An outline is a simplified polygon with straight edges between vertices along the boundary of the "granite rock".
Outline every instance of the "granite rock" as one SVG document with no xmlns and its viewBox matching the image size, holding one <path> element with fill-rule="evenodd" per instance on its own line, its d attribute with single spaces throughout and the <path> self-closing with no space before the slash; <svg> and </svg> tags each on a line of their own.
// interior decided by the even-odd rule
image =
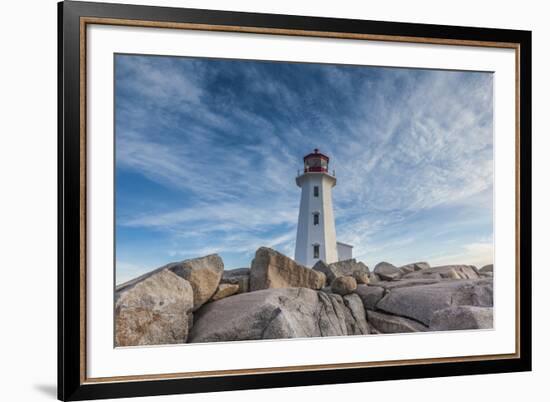
<svg viewBox="0 0 550 402">
<path fill-rule="evenodd" d="M 331 287 L 332 292 L 338 294 L 342 296 L 349 294 L 355 291 L 357 287 L 357 282 L 353 277 L 349 276 L 339 276 L 332 282 Z"/>
<path fill-rule="evenodd" d="M 237 284 L 220 284 L 211 299 L 211 301 L 215 301 L 238 293 L 239 289 L 239 285 Z"/>
<path fill-rule="evenodd" d="M 194 299 L 194 309 L 196 310 L 211 298 L 217 290 L 219 284 L 223 273 L 224 267 L 222 259 L 216 253 L 208 256 L 182 261 L 182 262 L 170 264 L 170 270 L 190 283 L 193 289 Z"/>
<path fill-rule="evenodd" d="M 444 309 L 438 310 L 433 314 L 429 325 L 430 329 L 435 331 L 450 330 L 483 329 L 488 329 L 493 328 L 493 307 L 462 306 L 454 306 Z"/>
<path fill-rule="evenodd" d="M 248 268 L 241 268 L 237 269 L 229 270 L 224 271 L 220 283 L 225 284 L 237 284 L 239 287 L 238 293 L 244 293 L 249 291 L 250 269 Z"/>
<path fill-rule="evenodd" d="M 377 333 L 399 333 L 422 332 L 428 331 L 428 327 L 415 321 L 404 317 L 387 314 L 377 311 L 367 310 L 367 318 L 371 328 L 376 328 Z"/>
<path fill-rule="evenodd" d="M 318 290 L 325 286 L 326 278 L 323 273 L 303 266 L 286 256 L 272 249 L 266 247 L 262 247 L 257 250 L 251 265 L 250 278 L 250 290 L 254 291 L 271 288 L 285 288 L 300 287 Z"/>
<path fill-rule="evenodd" d="M 126 346 L 153 345 L 183 343 L 187 340 L 190 321 L 192 324 L 193 298 L 193 290 L 191 284 L 165 267 L 137 278 L 118 287 L 115 293 L 115 346 Z"/>
<path fill-rule="evenodd" d="M 369 334 L 369 327 L 366 318 L 366 312 L 361 299 L 357 294 L 349 294 L 342 297 L 345 308 L 344 310 L 347 332 L 348 335 L 360 335 Z"/>
<path fill-rule="evenodd" d="M 209 303 L 201 308 L 195 316 L 195 322 L 189 338 L 190 342 L 210 342 L 288 338 L 348 335 L 345 307 L 340 296 L 305 288 L 271 288 L 252 292 L 240 294 Z"/>
<path fill-rule="evenodd" d="M 468 305 L 472 306 L 491 307 L 493 303 L 493 284 L 491 279 L 478 279 L 476 280 L 461 280 L 443 281 L 433 284 L 395 288 L 388 292 L 377 304 L 378 309 L 391 314 L 411 318 L 424 324 L 429 325 L 433 315 L 437 311 L 448 307 Z"/>
<path fill-rule="evenodd" d="M 357 286 L 356 293 L 361 299 L 366 310 L 367 309 L 373 310 L 376 308 L 376 304 L 382 299 L 385 293 L 384 288 L 376 286 L 369 286 L 361 284 Z"/>
<path fill-rule="evenodd" d="M 427 278 L 436 279 L 476 279 L 480 278 L 479 273 L 475 266 L 469 265 L 449 265 L 445 266 L 440 266 L 421 270 L 403 275 L 403 279 L 415 279 L 413 278 L 422 279 L 420 278 L 429 279 Z"/>
<path fill-rule="evenodd" d="M 340 261 L 334 263 L 328 264 L 321 260 L 316 263 L 313 269 L 324 273 L 327 279 L 327 283 L 330 284 L 338 277 L 343 276 L 351 276 L 362 279 L 366 276 L 368 278 L 370 271 L 367 265 L 360 261 L 359 262 L 354 259 L 350 259 L 346 260 Z"/>
<path fill-rule="evenodd" d="M 493 273 L 493 264 L 489 264 L 484 266 L 478 271 L 481 273 L 486 273 L 488 272 Z"/>
<path fill-rule="evenodd" d="M 418 271 L 425 269 L 429 269 L 430 267 L 429 263 L 425 262 L 414 262 L 416 263 L 412 263 L 401 266 L 399 269 L 403 275 L 413 272 Z"/>
<path fill-rule="evenodd" d="M 386 280 L 390 281 L 399 279 L 402 275 L 401 271 L 398 268 L 391 264 L 386 262 L 381 262 L 376 265 L 374 269 L 374 273 L 382 280 Z"/>
</svg>

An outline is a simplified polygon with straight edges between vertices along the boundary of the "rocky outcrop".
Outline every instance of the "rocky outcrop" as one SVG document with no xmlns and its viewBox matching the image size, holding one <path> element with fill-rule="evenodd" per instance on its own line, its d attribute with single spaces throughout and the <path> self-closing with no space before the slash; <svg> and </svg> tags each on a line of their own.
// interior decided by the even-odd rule
<svg viewBox="0 0 550 402">
<path fill-rule="evenodd" d="M 342 298 L 345 307 L 344 310 L 346 326 L 348 335 L 363 335 L 369 333 L 369 327 L 366 318 L 366 312 L 364 308 L 363 303 L 357 294 L 349 294 Z"/>
<path fill-rule="evenodd" d="M 239 286 L 238 294 L 239 293 L 249 292 L 249 288 L 250 268 L 240 268 L 236 269 L 224 271 L 220 283 L 225 284 L 235 284 Z"/>
<path fill-rule="evenodd" d="M 379 276 L 373 272 L 371 272 L 371 274 L 369 276 L 369 283 L 375 283 L 380 281 L 381 280 Z"/>
<path fill-rule="evenodd" d="M 210 342 L 285 338 L 481 329 L 493 327 L 493 295 L 492 264 L 478 271 L 476 267 L 468 265 L 450 265 L 431 268 L 428 263 L 418 262 L 397 268 L 387 262 L 379 263 L 371 273 L 363 263 L 351 260 L 331 264 L 317 263 L 314 269 L 310 269 L 271 249 L 262 247 L 258 249 L 250 269 L 244 268 L 224 272 L 222 259 L 215 255 L 168 264 L 117 287 L 115 294 L 115 345 L 120 346 L 153 345 L 192 342 Z M 326 275 L 332 279 L 327 284 Z"/>
<path fill-rule="evenodd" d="M 340 276 L 333 281 L 331 285 L 331 291 L 342 296 L 349 294 L 356 290 L 357 286 L 357 282 L 353 277 L 349 276 Z"/>
<path fill-rule="evenodd" d="M 365 285 L 370 283 L 369 275 L 368 274 L 357 271 L 353 273 L 352 277 L 356 280 L 357 284 L 365 284 Z"/>
<path fill-rule="evenodd" d="M 430 265 L 426 262 L 417 262 L 413 263 L 407 264 L 398 268 L 400 270 L 402 274 L 407 274 L 413 272 L 431 268 L 430 267 Z"/>
<path fill-rule="evenodd" d="M 391 264 L 386 262 L 381 262 L 376 265 L 374 269 L 374 273 L 382 280 L 387 280 L 389 281 L 399 279 L 402 275 L 401 271 L 398 268 Z"/>
<path fill-rule="evenodd" d="M 327 283 L 330 284 L 338 277 L 345 276 L 351 276 L 362 283 L 366 283 L 364 277 L 368 282 L 368 277 L 370 274 L 369 268 L 363 262 L 359 262 L 354 259 L 350 259 L 346 260 L 340 261 L 334 263 L 328 264 L 321 260 L 318 261 L 312 269 L 324 273 L 327 279 Z"/>
<path fill-rule="evenodd" d="M 476 280 L 461 280 L 443 281 L 434 284 L 404 287 L 393 289 L 378 302 L 376 306 L 379 310 L 396 315 L 411 318 L 424 324 L 429 325 L 434 313 L 439 310 L 451 307 L 464 305 L 488 307 L 492 306 L 493 300 L 493 287 L 492 280 L 484 279 Z"/>
<path fill-rule="evenodd" d="M 407 287 L 423 285 L 434 284 L 441 282 L 443 280 L 437 279 L 429 279 L 431 278 L 425 279 L 421 278 L 417 279 L 415 278 L 413 279 L 401 279 L 393 281 L 379 281 L 372 284 L 372 286 L 381 287 L 384 289 L 389 290 L 403 287 Z"/>
<path fill-rule="evenodd" d="M 489 264 L 484 266 L 479 270 L 480 273 L 493 272 L 493 264 Z"/>
<path fill-rule="evenodd" d="M 475 266 L 469 265 L 448 265 L 446 266 L 440 266 L 409 273 L 403 276 L 404 279 L 422 278 L 427 279 L 427 278 L 436 279 L 478 279 L 480 276 Z"/>
<path fill-rule="evenodd" d="M 138 278 L 119 287 L 115 294 L 115 346 L 124 346 L 151 345 L 182 343 L 186 342 L 189 329 L 189 322 L 192 322 L 193 298 L 193 289 L 189 282 L 174 273 L 165 266 L 160 269 Z"/>
<path fill-rule="evenodd" d="M 325 284 L 326 278 L 323 273 L 303 266 L 286 256 L 272 249 L 266 247 L 262 247 L 258 249 L 252 262 L 250 274 L 250 290 L 255 291 L 263 289 L 300 287 L 314 289 L 321 289 Z"/>
<path fill-rule="evenodd" d="M 279 288 L 275 289 L 266 289 L 233 296 L 204 305 L 195 317 L 195 322 L 189 338 L 190 342 L 209 342 L 289 338 L 345 335 L 348 333 L 344 308 L 340 296 L 319 292 L 305 288 Z"/>
<path fill-rule="evenodd" d="M 190 283 L 193 289 L 194 303 L 194 309 L 196 310 L 213 296 L 217 289 L 221 279 L 224 268 L 222 259 L 218 255 L 214 254 L 203 257 L 187 260 L 177 263 L 171 264 L 169 269 Z"/>
<path fill-rule="evenodd" d="M 482 277 L 491 278 L 493 277 L 493 264 L 483 266 L 479 271 L 479 275 Z"/>
<path fill-rule="evenodd" d="M 239 289 L 239 285 L 237 284 L 220 284 L 211 299 L 211 301 L 215 301 L 238 293 Z"/>
<path fill-rule="evenodd" d="M 463 306 L 455 306 L 436 311 L 432 316 L 429 327 L 432 331 L 455 330 L 480 329 L 488 329 L 493 328 L 493 308 L 491 307 Z"/>
<path fill-rule="evenodd" d="M 416 321 L 400 316 L 391 315 L 376 311 L 368 310 L 367 313 L 367 318 L 371 327 L 376 328 L 378 333 L 398 333 L 421 332 L 428 331 L 428 327 Z"/>
<path fill-rule="evenodd" d="M 374 310 L 377 304 L 383 297 L 385 293 L 384 288 L 376 286 L 358 285 L 356 291 L 356 293 L 361 299 L 365 309 Z"/>
</svg>

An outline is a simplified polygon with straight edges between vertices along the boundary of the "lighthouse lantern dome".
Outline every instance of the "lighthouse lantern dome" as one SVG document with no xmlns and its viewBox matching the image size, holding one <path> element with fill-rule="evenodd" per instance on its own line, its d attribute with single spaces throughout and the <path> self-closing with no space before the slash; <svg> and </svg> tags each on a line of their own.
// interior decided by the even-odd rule
<svg viewBox="0 0 550 402">
<path fill-rule="evenodd" d="M 314 152 L 309 154 L 304 157 L 304 173 L 313 172 L 328 172 L 329 157 L 319 152 L 319 149 L 314 149 Z"/>
</svg>

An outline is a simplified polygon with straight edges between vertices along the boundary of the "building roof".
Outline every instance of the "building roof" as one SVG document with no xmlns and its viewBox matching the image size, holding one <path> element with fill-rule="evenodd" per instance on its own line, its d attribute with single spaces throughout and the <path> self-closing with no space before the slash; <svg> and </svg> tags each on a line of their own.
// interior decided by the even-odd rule
<svg viewBox="0 0 550 402">
<path fill-rule="evenodd" d="M 338 241 L 337 242 L 336 241 L 337 245 L 341 245 L 352 248 L 355 246 L 349 244 Z"/>
<path fill-rule="evenodd" d="M 314 157 L 316 158 L 320 158 L 325 159 L 328 163 L 329 161 L 329 157 L 326 155 L 319 152 L 319 149 L 315 148 L 313 153 L 307 154 L 309 155 L 304 156 L 304 161 L 305 163 L 306 159 Z"/>
</svg>

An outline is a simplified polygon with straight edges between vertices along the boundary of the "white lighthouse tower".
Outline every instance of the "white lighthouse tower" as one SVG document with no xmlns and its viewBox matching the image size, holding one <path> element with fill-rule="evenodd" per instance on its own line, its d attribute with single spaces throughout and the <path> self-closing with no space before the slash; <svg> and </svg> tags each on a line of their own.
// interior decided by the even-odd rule
<svg viewBox="0 0 550 402">
<path fill-rule="evenodd" d="M 296 179 L 296 183 L 302 189 L 296 242 L 295 259 L 300 264 L 311 267 L 318 261 L 322 260 L 328 264 L 341 260 L 338 256 L 339 248 L 346 245 L 337 245 L 332 200 L 332 189 L 336 184 L 336 177 L 328 173 L 329 157 L 316 150 L 304 157 L 304 170 Z M 351 249 L 349 249 L 349 258 L 351 258 Z"/>
</svg>

